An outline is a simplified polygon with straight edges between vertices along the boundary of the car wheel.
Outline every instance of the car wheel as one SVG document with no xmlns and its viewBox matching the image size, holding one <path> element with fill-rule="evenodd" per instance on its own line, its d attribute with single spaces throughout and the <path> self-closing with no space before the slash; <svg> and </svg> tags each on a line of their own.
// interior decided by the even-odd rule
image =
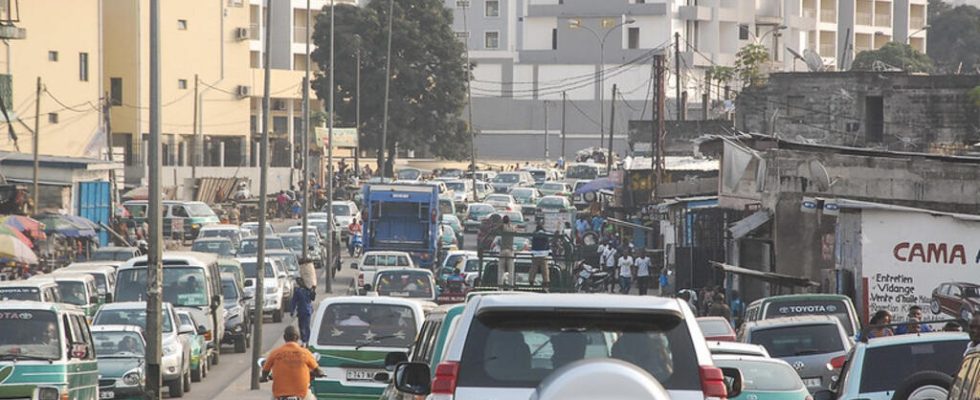
<svg viewBox="0 0 980 400">
<path fill-rule="evenodd" d="M 940 314 L 941 312 L 941 308 L 939 303 L 937 299 L 932 299 L 930 303 L 930 311 L 934 314 Z"/>
<path fill-rule="evenodd" d="M 245 337 L 241 335 L 241 337 L 235 339 L 234 348 L 235 352 L 238 353 L 242 353 L 246 352 L 247 345 L 247 341 Z"/>
<path fill-rule="evenodd" d="M 206 378 L 209 373 L 211 364 L 210 362 L 206 362 L 203 364 L 202 373 L 202 378 Z"/>
<path fill-rule="evenodd" d="M 202 357 L 202 359 L 200 363 L 198 368 L 195 370 L 192 369 L 191 374 L 191 381 L 194 382 L 199 382 L 202 380 L 204 373 L 203 371 L 204 367 L 204 357 Z"/>
<path fill-rule="evenodd" d="M 188 394 L 191 390 L 191 385 L 192 381 L 191 372 L 189 369 L 185 374 L 183 378 L 184 384 L 184 392 Z"/>
<path fill-rule="evenodd" d="M 282 309 L 281 309 L 274 311 L 272 318 L 274 323 L 278 323 L 282 322 L 283 318 L 283 313 Z"/>
<path fill-rule="evenodd" d="M 220 345 L 212 352 L 211 361 L 214 365 L 218 365 L 220 362 Z"/>
<path fill-rule="evenodd" d="M 168 383 L 169 397 L 176 398 L 182 398 L 185 392 L 184 387 L 184 381 L 181 377 Z"/>
<path fill-rule="evenodd" d="M 911 375 L 900 384 L 892 397 L 892 400 L 944 400 L 947 398 L 949 389 L 952 383 L 952 377 L 941 372 L 937 371 L 923 371 Z"/>
</svg>

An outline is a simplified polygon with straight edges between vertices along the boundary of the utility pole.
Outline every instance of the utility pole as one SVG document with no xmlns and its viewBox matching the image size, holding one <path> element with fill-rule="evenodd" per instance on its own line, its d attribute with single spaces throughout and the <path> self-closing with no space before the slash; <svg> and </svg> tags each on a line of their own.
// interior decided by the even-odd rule
<svg viewBox="0 0 980 400">
<path fill-rule="evenodd" d="M 40 102 L 42 91 L 42 81 L 40 76 L 38 76 L 36 82 L 35 116 L 34 125 L 34 132 L 32 140 L 33 164 L 33 214 L 38 214 L 39 196 L 39 152 Z"/>
<path fill-rule="evenodd" d="M 386 77 L 384 97 L 383 116 L 383 124 L 381 146 L 379 150 L 381 162 L 381 174 L 382 178 L 387 177 L 387 159 L 386 155 L 387 147 L 387 140 L 388 120 L 389 102 L 391 78 L 392 37 L 394 4 L 394 0 L 389 0 L 387 51 L 385 73 Z"/>
<path fill-rule="evenodd" d="M 328 230 L 327 261 L 332 264 L 327 266 L 327 272 L 325 286 L 325 293 L 332 293 L 332 281 L 335 274 L 335 269 L 333 264 L 335 235 L 334 218 L 332 209 L 333 193 L 333 189 L 335 181 L 333 157 L 334 140 L 335 104 L 335 94 L 336 90 L 335 81 L 335 4 L 334 0 L 330 0 L 330 34 L 329 57 L 329 78 L 330 88 L 328 104 L 329 106 L 328 145 L 327 151 L 328 155 L 328 189 L 327 210 Z"/>
<path fill-rule="evenodd" d="M 562 110 L 561 114 L 562 118 L 561 129 L 561 152 L 560 157 L 564 157 L 565 152 L 566 138 L 566 105 L 567 99 L 565 91 L 562 91 Z"/>
<path fill-rule="evenodd" d="M 657 54 L 654 59 L 656 70 L 656 110 L 655 141 L 651 143 L 655 145 L 655 149 L 656 189 L 659 190 L 659 186 L 662 182 L 665 168 L 664 161 L 664 152 L 665 100 L 665 68 L 665 57 L 661 54 Z"/>
<path fill-rule="evenodd" d="M 544 158 L 546 161 L 550 158 L 549 151 L 549 132 L 548 115 L 549 101 L 545 99 L 544 104 Z"/>
<path fill-rule="evenodd" d="M 110 163 L 114 161 L 111 121 L 109 93 L 105 91 L 104 100 L 101 105 L 103 114 L 103 126 L 106 137 L 107 153 L 107 159 Z M 110 203 L 114 206 L 118 199 L 118 192 L 116 171 L 115 168 L 110 169 L 110 186 L 111 190 L 110 195 Z"/>
<path fill-rule="evenodd" d="M 161 366 L 162 356 L 162 267 L 163 236 L 161 206 L 161 121 L 162 114 L 160 83 L 161 79 L 161 54 L 159 42 L 160 36 L 160 0 L 149 0 L 149 108 L 148 173 L 148 235 L 147 274 L 147 297 L 146 312 L 147 342 L 145 354 L 146 366 L 146 398 L 151 399 L 160 399 L 162 382 Z"/>
<path fill-rule="evenodd" d="M 194 81 L 194 88 L 193 119 L 193 142 L 194 148 L 190 159 L 192 170 L 192 180 L 196 181 L 196 170 L 198 163 L 199 145 L 202 143 L 199 143 L 198 138 L 200 133 L 199 126 L 199 78 L 198 74 L 195 74 Z"/>
<path fill-rule="evenodd" d="M 253 343 L 252 348 L 250 386 L 251 390 L 259 390 L 259 380 L 261 368 L 257 364 L 262 352 L 263 311 L 265 290 L 264 281 L 266 238 L 265 228 L 267 221 L 268 191 L 269 141 L 271 66 L 270 52 L 271 46 L 272 1 L 267 1 L 265 9 L 265 25 L 263 62 L 264 74 L 264 91 L 262 103 L 262 127 L 260 143 L 260 175 L 258 228 L 257 269 L 255 288 L 255 307 L 253 319 Z"/>
<path fill-rule="evenodd" d="M 354 170 L 356 175 L 360 176 L 359 158 L 360 152 L 360 85 L 361 63 L 361 44 L 360 37 L 357 35 L 357 47 L 355 51 L 356 64 L 355 81 L 355 123 L 357 139 L 357 146 L 355 147 L 354 162 Z"/>
<path fill-rule="evenodd" d="M 301 262 L 309 262 L 308 220 L 309 204 L 311 199 L 309 190 L 310 182 L 309 153 L 310 135 L 310 118 L 309 95 L 311 60 L 310 54 L 311 18 L 311 1 L 307 0 L 306 5 L 305 57 L 306 61 L 305 74 L 303 80 L 303 104 L 302 133 L 303 142 L 301 146 L 303 170 L 302 232 L 301 239 L 302 250 L 301 255 Z M 304 282 L 308 285 L 315 286 L 315 282 L 310 283 Z"/>
<path fill-rule="evenodd" d="M 681 96 L 681 64 L 680 37 L 680 33 L 676 31 L 674 35 L 675 39 L 675 70 L 676 74 L 675 85 L 676 118 L 678 120 L 683 120 Z"/>
<path fill-rule="evenodd" d="M 613 163 L 613 146 L 615 114 L 615 109 L 617 90 L 617 86 L 614 82 L 612 89 L 610 123 L 610 128 L 608 137 L 607 162 L 607 171 L 611 172 Z"/>
<path fill-rule="evenodd" d="M 465 48 L 467 79 L 467 108 L 468 114 L 467 127 L 470 138 L 471 156 L 470 158 L 471 162 L 470 170 L 473 201 L 477 201 L 478 197 L 476 181 L 476 166 L 475 143 L 475 136 L 473 128 L 471 85 L 472 75 L 469 49 L 469 45 L 467 42 Z M 463 25 L 467 40 L 469 40 L 468 20 L 469 2 L 462 3 L 457 2 L 458 7 L 461 3 L 464 9 L 463 14 Z"/>
<path fill-rule="evenodd" d="M 702 95 L 702 109 L 703 107 L 702 118 L 704 120 L 708 120 L 709 116 L 710 101 L 711 83 L 711 71 L 706 69 L 704 78 L 705 84 L 705 89 Z"/>
</svg>

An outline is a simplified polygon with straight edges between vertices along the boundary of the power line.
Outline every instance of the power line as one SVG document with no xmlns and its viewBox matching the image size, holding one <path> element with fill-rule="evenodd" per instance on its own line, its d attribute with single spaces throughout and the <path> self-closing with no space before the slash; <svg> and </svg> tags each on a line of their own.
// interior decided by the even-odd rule
<svg viewBox="0 0 980 400">
<path fill-rule="evenodd" d="M 590 121 L 598 127 L 601 127 L 601 124 L 582 110 L 575 104 L 575 102 L 570 99 L 566 99 L 567 103 L 572 105 L 572 107 L 582 115 L 584 116 Z"/>
<path fill-rule="evenodd" d="M 91 101 L 87 101 L 79 104 L 73 107 L 67 105 L 55 96 L 45 87 L 43 90 L 45 94 L 46 94 L 58 104 L 64 108 L 61 110 L 66 110 L 80 113 L 84 112 L 88 112 L 89 110 L 80 109 L 76 109 L 75 107 L 87 105 L 92 109 L 96 111 L 100 111 L 99 108 L 94 106 Z"/>
</svg>

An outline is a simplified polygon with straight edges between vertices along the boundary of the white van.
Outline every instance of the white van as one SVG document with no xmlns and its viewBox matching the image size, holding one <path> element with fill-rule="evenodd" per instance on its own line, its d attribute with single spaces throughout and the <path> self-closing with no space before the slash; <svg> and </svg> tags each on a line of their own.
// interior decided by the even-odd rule
<svg viewBox="0 0 980 400">
<path fill-rule="evenodd" d="M 359 262 L 351 264 L 351 268 L 358 269 L 359 271 L 356 281 L 356 294 L 364 294 L 371 289 L 375 274 L 379 269 L 394 268 L 414 268 L 415 266 L 410 254 L 406 252 L 396 251 L 369 251 L 362 256 Z"/>
</svg>

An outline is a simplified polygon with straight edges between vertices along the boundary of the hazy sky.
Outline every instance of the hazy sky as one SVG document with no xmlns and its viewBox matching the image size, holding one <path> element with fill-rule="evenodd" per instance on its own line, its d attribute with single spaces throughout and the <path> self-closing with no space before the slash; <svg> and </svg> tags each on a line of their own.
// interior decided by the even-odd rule
<svg viewBox="0 0 980 400">
<path fill-rule="evenodd" d="M 976 7 L 980 7 L 980 0 L 943 0 L 948 3 L 956 5 L 964 4 L 968 4 Z"/>
</svg>

